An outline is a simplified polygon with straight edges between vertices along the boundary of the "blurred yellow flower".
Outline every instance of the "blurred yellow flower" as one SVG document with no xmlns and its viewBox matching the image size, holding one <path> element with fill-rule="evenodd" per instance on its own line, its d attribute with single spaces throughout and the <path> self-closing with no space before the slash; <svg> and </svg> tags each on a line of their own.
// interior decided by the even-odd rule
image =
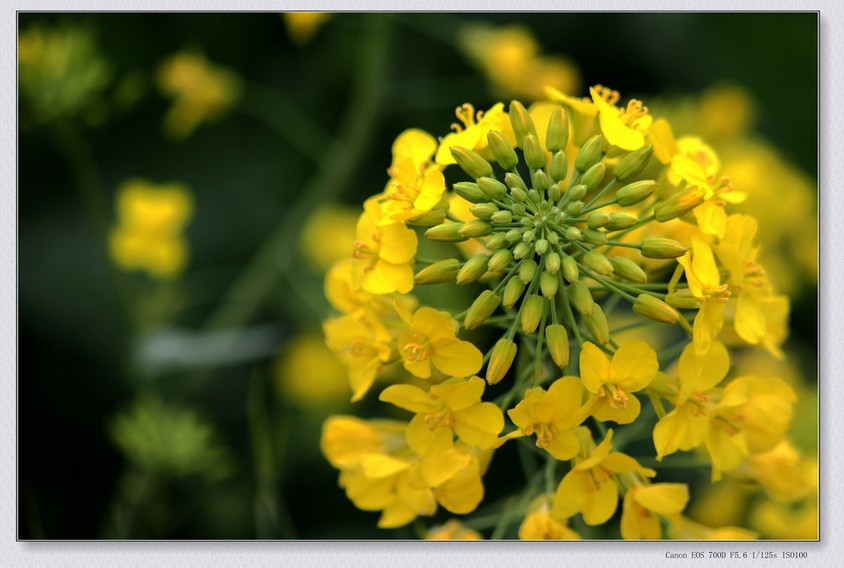
<svg viewBox="0 0 844 568">
<path fill-rule="evenodd" d="M 510 26 L 498 28 L 479 23 L 473 23 L 462 27 L 458 35 L 458 42 L 462 51 L 486 74 L 495 91 L 503 97 L 534 101 L 543 98 L 545 86 L 549 86 L 564 92 L 574 92 L 579 89 L 580 75 L 575 65 L 567 58 L 557 55 L 540 55 L 540 46 L 528 29 L 520 26 Z"/>
<path fill-rule="evenodd" d="M 320 272 L 325 272 L 336 262 L 349 256 L 349 243 L 354 241 L 356 224 L 359 214 L 357 209 L 336 204 L 328 204 L 319 208 L 310 215 L 302 232 L 300 240 L 300 247 L 308 261 Z"/>
<path fill-rule="evenodd" d="M 118 222 L 109 235 L 109 250 L 113 263 L 125 270 L 144 270 L 154 277 L 163 279 L 174 277 L 182 271 L 187 261 L 187 245 L 181 234 L 184 226 L 192 215 L 193 201 L 187 187 L 177 183 L 156 185 L 144 180 L 135 179 L 126 182 L 119 187 L 117 197 Z"/>
<path fill-rule="evenodd" d="M 238 78 L 231 71 L 211 64 L 202 53 L 194 51 L 183 51 L 173 55 L 161 64 L 158 71 L 158 86 L 165 95 L 174 99 L 173 105 L 165 116 L 164 128 L 167 135 L 177 139 L 184 139 L 191 135 L 199 125 L 217 120 L 227 112 L 239 95 L 240 85 Z"/>
<path fill-rule="evenodd" d="M 444 524 L 433 527 L 430 529 L 425 537 L 426 540 L 483 540 L 483 537 L 477 532 L 467 527 L 457 520 L 451 519 Z"/>
<path fill-rule="evenodd" d="M 276 375 L 279 392 L 283 398 L 303 407 L 315 408 L 347 401 L 349 388 L 346 368 L 326 345 L 322 334 L 314 332 L 303 332 L 291 338 L 276 363 Z"/>
<path fill-rule="evenodd" d="M 286 12 L 281 15 L 285 22 L 289 36 L 294 43 L 298 45 L 302 45 L 309 42 L 315 35 L 319 29 L 332 14 L 329 12 L 310 12 L 303 11 L 299 12 Z"/>
<path fill-rule="evenodd" d="M 647 539 L 653 540 L 662 538 L 662 530 L 660 517 L 667 519 L 670 524 L 679 519 L 679 515 L 685 507 L 689 500 L 688 485 L 680 483 L 657 483 L 648 485 L 640 485 L 629 488 L 624 496 L 621 523 L 621 537 L 628 540 Z"/>
<path fill-rule="evenodd" d="M 550 513 L 552 495 L 543 495 L 536 499 L 529 508 L 528 513 L 519 527 L 518 536 L 520 540 L 581 540 L 580 535 L 565 523 L 552 517 Z"/>
</svg>

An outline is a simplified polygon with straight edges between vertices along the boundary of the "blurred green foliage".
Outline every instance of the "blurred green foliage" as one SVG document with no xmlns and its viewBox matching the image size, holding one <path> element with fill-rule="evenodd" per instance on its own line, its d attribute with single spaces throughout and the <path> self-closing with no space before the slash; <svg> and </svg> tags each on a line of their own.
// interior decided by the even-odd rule
<svg viewBox="0 0 844 568">
<path fill-rule="evenodd" d="M 328 19 L 308 43 L 293 42 L 278 13 L 19 13 L 19 33 L 61 29 L 71 47 L 50 47 L 69 61 L 61 77 L 50 77 L 19 71 L 19 537 L 25 539 L 136 538 L 384 538 L 374 525 L 375 514 L 358 511 L 347 501 L 318 448 L 321 420 L 344 405 L 303 406 L 277 388 L 275 356 L 297 332 L 318 330 L 328 307 L 321 293 L 321 276 L 298 251 L 297 239 L 309 214 L 328 200 L 355 205 L 384 186 L 393 138 L 405 128 L 418 127 L 444 136 L 455 107 L 467 100 L 484 109 L 496 101 L 487 81 L 458 50 L 456 39 L 464 23 L 522 24 L 533 32 L 545 53 L 565 55 L 579 67 L 583 86 L 599 83 L 643 99 L 696 93 L 718 81 L 742 84 L 757 101 L 757 130 L 810 176 L 816 173 L 818 15 L 808 13 L 631 13 L 341 14 Z M 182 278 L 164 283 L 111 268 L 104 238 L 115 219 L 114 198 L 122 181 L 139 176 L 159 182 L 179 182 L 193 190 L 194 216 L 185 233 L 192 252 Z M 228 113 L 180 141 L 167 137 L 162 123 L 171 101 L 158 90 L 156 74 L 161 62 L 182 49 L 200 50 L 209 61 L 236 74 L 243 91 Z M 795 300 L 792 332 L 796 346 L 807 353 L 806 374 L 815 374 L 817 292 L 808 288 Z M 174 353 L 149 356 L 150 341 L 169 329 L 186 335 Z M 490 480 L 490 497 L 506 493 L 518 479 Z M 251 334 L 220 339 L 219 329 Z M 208 354 L 214 357 L 191 358 L 192 349 Z M 394 536 L 413 537 L 408 528 Z"/>
</svg>

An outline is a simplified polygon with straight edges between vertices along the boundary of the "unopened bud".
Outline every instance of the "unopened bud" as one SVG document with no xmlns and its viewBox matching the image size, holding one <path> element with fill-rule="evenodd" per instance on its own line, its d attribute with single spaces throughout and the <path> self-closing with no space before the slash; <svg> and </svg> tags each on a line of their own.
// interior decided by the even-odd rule
<svg viewBox="0 0 844 568">
<path fill-rule="evenodd" d="M 406 222 L 408 225 L 421 226 L 426 226 L 428 227 L 443 223 L 445 219 L 446 213 L 446 209 L 432 209 L 432 210 L 408 219 Z"/>
<path fill-rule="evenodd" d="M 648 145 L 629 153 L 618 161 L 613 171 L 614 175 L 619 181 L 623 182 L 636 176 L 644 169 L 653 153 L 653 145 Z"/>
<path fill-rule="evenodd" d="M 628 213 L 620 212 L 610 213 L 608 222 L 606 224 L 606 229 L 611 231 L 627 229 L 634 226 L 639 222 L 639 218 L 636 216 Z"/>
<path fill-rule="evenodd" d="M 515 173 L 511 172 L 507 172 L 504 177 L 504 182 L 509 189 L 513 190 L 514 188 L 518 188 L 526 193 L 528 188 L 521 176 Z"/>
<path fill-rule="evenodd" d="M 511 196 L 516 200 L 520 202 L 525 202 L 528 198 L 527 192 L 517 187 L 513 187 L 510 191 Z"/>
<path fill-rule="evenodd" d="M 602 231 L 591 229 L 587 229 L 582 232 L 582 236 L 583 240 L 592 244 L 597 245 L 602 245 L 606 244 L 607 240 L 606 234 Z"/>
<path fill-rule="evenodd" d="M 466 329 L 472 329 L 482 324 L 497 308 L 501 300 L 499 296 L 490 290 L 484 290 L 474 301 L 467 312 L 463 322 Z"/>
<path fill-rule="evenodd" d="M 514 228 L 509 230 L 505 233 L 505 238 L 507 242 L 512 243 L 521 240 L 524 229 L 518 228 Z"/>
<path fill-rule="evenodd" d="M 477 204 L 470 207 L 470 212 L 477 218 L 485 221 L 489 221 L 494 214 L 499 211 L 498 207 L 492 203 L 480 203 L 482 204 Z"/>
<path fill-rule="evenodd" d="M 624 207 L 630 206 L 639 203 L 648 197 L 656 190 L 658 186 L 656 182 L 652 180 L 643 180 L 627 184 L 616 192 L 616 197 L 618 204 Z"/>
<path fill-rule="evenodd" d="M 458 233 L 463 236 L 470 238 L 484 237 L 492 233 L 492 226 L 489 222 L 479 219 L 475 219 L 467 222 L 458 230 Z"/>
<path fill-rule="evenodd" d="M 553 251 L 544 256 L 544 269 L 551 273 L 555 274 L 560 270 L 561 261 L 559 253 Z"/>
<path fill-rule="evenodd" d="M 679 312 L 665 302 L 654 296 L 649 294 L 640 294 L 637 298 L 633 305 L 633 311 L 642 316 L 655 321 L 672 324 L 677 323 L 680 317 Z"/>
<path fill-rule="evenodd" d="M 576 310 L 583 315 L 587 316 L 592 313 L 594 306 L 594 301 L 588 288 L 583 282 L 577 281 L 574 282 L 567 288 L 568 296 Z"/>
<path fill-rule="evenodd" d="M 477 184 L 482 191 L 492 199 L 501 200 L 505 199 L 507 194 L 507 190 L 506 186 L 495 178 L 484 176 L 477 179 Z"/>
<path fill-rule="evenodd" d="M 523 140 L 523 149 L 525 161 L 529 168 L 535 170 L 545 166 L 545 153 L 535 134 L 526 134 Z"/>
<path fill-rule="evenodd" d="M 568 165 L 567 157 L 563 151 L 559 151 L 553 154 L 549 170 L 549 174 L 552 180 L 556 182 L 562 181 L 566 178 Z"/>
<path fill-rule="evenodd" d="M 515 343 L 505 337 L 501 337 L 493 347 L 487 368 L 486 379 L 489 385 L 493 385 L 501 381 L 507 373 L 513 362 L 517 352 L 517 347 Z"/>
<path fill-rule="evenodd" d="M 537 189 L 535 188 L 530 188 L 528 191 L 528 196 L 531 201 L 537 204 L 540 200 L 540 195 Z"/>
<path fill-rule="evenodd" d="M 542 193 L 549 189 L 550 185 L 550 181 L 547 175 L 544 170 L 539 169 L 534 171 L 531 176 L 532 180 L 533 188 L 539 192 Z"/>
<path fill-rule="evenodd" d="M 562 107 L 557 106 L 552 111 L 549 120 L 546 132 L 546 147 L 551 153 L 565 150 L 568 142 L 568 122 L 566 114 Z"/>
<path fill-rule="evenodd" d="M 464 223 L 448 222 L 430 228 L 425 232 L 425 236 L 429 239 L 436 241 L 447 242 L 461 242 L 467 240 L 468 237 L 460 234 L 459 231 Z"/>
<path fill-rule="evenodd" d="M 603 155 L 603 148 L 604 140 L 602 135 L 597 134 L 586 141 L 581 147 L 574 161 L 575 168 L 580 171 L 584 172 L 600 161 Z"/>
<path fill-rule="evenodd" d="M 498 164 L 505 170 L 509 170 L 517 165 L 519 160 L 510 142 L 499 132 L 491 129 L 488 134 L 488 144 L 491 151 Z"/>
<path fill-rule="evenodd" d="M 471 177 L 476 179 L 478 178 L 491 176 L 493 172 L 492 167 L 489 162 L 473 151 L 460 146 L 452 146 L 450 149 L 451 153 L 459 167 Z"/>
<path fill-rule="evenodd" d="M 519 279 L 526 284 L 532 281 L 538 268 L 537 263 L 532 259 L 525 259 L 520 263 L 518 273 Z"/>
<path fill-rule="evenodd" d="M 533 247 L 529 243 L 525 242 L 520 242 L 514 247 L 513 252 L 513 258 L 519 260 L 527 257 L 533 253 Z"/>
<path fill-rule="evenodd" d="M 565 256 L 562 261 L 562 270 L 565 280 L 571 283 L 577 282 L 579 279 L 579 268 L 577 263 L 573 257 L 569 256 Z"/>
<path fill-rule="evenodd" d="M 489 220 L 494 224 L 507 224 L 512 222 L 512 212 L 505 210 L 500 210 L 492 214 Z"/>
<path fill-rule="evenodd" d="M 490 197 L 481 190 L 476 182 L 457 182 L 453 186 L 454 192 L 461 197 L 472 203 L 485 203 L 490 201 Z"/>
<path fill-rule="evenodd" d="M 657 221 L 664 222 L 682 216 L 701 204 L 705 199 L 705 189 L 693 186 L 675 194 L 664 201 L 657 203 L 654 209 L 654 214 Z"/>
<path fill-rule="evenodd" d="M 545 337 L 549 352 L 556 365 L 563 370 L 569 362 L 570 352 L 570 348 L 568 336 L 566 328 L 560 324 L 553 324 L 545 326 Z"/>
<path fill-rule="evenodd" d="M 583 257 L 583 264 L 592 270 L 601 275 L 607 276 L 613 273 L 614 269 L 612 264 L 606 256 L 593 250 L 586 253 Z"/>
<path fill-rule="evenodd" d="M 521 326 L 524 333 L 530 334 L 534 332 L 538 326 L 545 307 L 545 300 L 539 296 L 531 294 L 526 297 L 523 301 L 520 320 Z"/>
<path fill-rule="evenodd" d="M 548 241 L 543 238 L 539 238 L 536 242 L 534 247 L 537 254 L 541 256 L 547 252 L 549 245 Z"/>
<path fill-rule="evenodd" d="M 460 269 L 460 264 L 458 260 L 452 258 L 436 262 L 422 269 L 416 274 L 414 279 L 417 284 L 430 284 L 441 283 L 453 280 Z"/>
<path fill-rule="evenodd" d="M 586 222 L 587 226 L 591 229 L 595 229 L 605 226 L 611 217 L 607 213 L 600 211 L 594 211 L 587 217 Z"/>
<path fill-rule="evenodd" d="M 676 308 L 683 309 L 699 309 L 702 304 L 702 300 L 692 295 L 690 289 L 683 289 L 670 292 L 666 295 L 666 303 Z"/>
<path fill-rule="evenodd" d="M 591 167 L 585 172 L 581 178 L 581 183 L 587 187 L 587 191 L 592 191 L 597 187 L 604 178 L 606 167 L 603 162 L 599 162 Z"/>
<path fill-rule="evenodd" d="M 585 204 L 581 201 L 574 201 L 569 203 L 566 207 L 565 213 L 570 216 L 574 216 L 578 214 L 584 208 Z"/>
<path fill-rule="evenodd" d="M 584 184 L 581 183 L 574 186 L 568 191 L 567 195 L 570 201 L 579 201 L 583 199 L 587 193 L 588 189 Z"/>
<path fill-rule="evenodd" d="M 659 237 L 648 237 L 642 240 L 641 249 L 641 253 L 645 258 L 660 259 L 667 259 L 678 258 L 684 255 L 687 249 L 686 247 L 676 240 Z"/>
<path fill-rule="evenodd" d="M 518 146 L 523 146 L 524 137 L 529 134 L 536 136 L 536 132 L 534 124 L 529 114 L 523 105 L 519 101 L 513 100 L 509 106 L 509 115 L 515 136 L 516 141 Z"/>
<path fill-rule="evenodd" d="M 507 282 L 504 288 L 502 299 L 502 302 L 505 307 L 512 307 L 518 300 L 524 291 L 526 285 L 520 278 L 512 277 Z"/>
<path fill-rule="evenodd" d="M 548 196 L 551 201 L 556 202 L 562 197 L 562 191 L 560 188 L 558 183 L 552 183 L 548 189 Z"/>
<path fill-rule="evenodd" d="M 502 233 L 495 233 L 488 239 L 486 243 L 486 247 L 490 250 L 497 250 L 507 245 L 506 234 Z"/>
<path fill-rule="evenodd" d="M 470 259 L 461 267 L 456 276 L 456 282 L 461 285 L 468 284 L 476 281 L 486 273 L 489 257 L 485 254 L 477 254 Z"/>
<path fill-rule="evenodd" d="M 565 230 L 564 236 L 567 240 L 572 241 L 577 241 L 581 240 L 582 236 L 582 231 L 576 227 L 570 226 Z M 582 203 L 581 201 L 577 203 Z"/>
<path fill-rule="evenodd" d="M 604 345 L 609 343 L 610 337 L 608 322 L 604 313 L 599 305 L 595 305 L 590 315 L 584 317 L 584 322 L 588 330 L 597 343 Z"/>
<path fill-rule="evenodd" d="M 616 256 L 609 259 L 613 266 L 615 275 L 630 281 L 638 283 L 647 283 L 647 276 L 641 267 L 631 260 L 625 257 Z"/>
<path fill-rule="evenodd" d="M 488 266 L 488 270 L 492 272 L 500 272 L 507 268 L 513 259 L 512 253 L 507 249 L 499 249 L 490 258 Z"/>
<path fill-rule="evenodd" d="M 540 289 L 544 297 L 549 299 L 555 296 L 559 285 L 559 279 L 557 275 L 544 271 L 540 275 Z"/>
</svg>

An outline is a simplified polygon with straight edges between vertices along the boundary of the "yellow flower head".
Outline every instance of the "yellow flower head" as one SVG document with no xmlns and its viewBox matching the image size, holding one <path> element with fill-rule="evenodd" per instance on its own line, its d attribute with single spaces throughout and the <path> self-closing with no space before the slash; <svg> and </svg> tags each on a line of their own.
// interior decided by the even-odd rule
<svg viewBox="0 0 844 568">
<path fill-rule="evenodd" d="M 621 521 L 621 534 L 623 539 L 630 540 L 646 539 L 655 540 L 662 538 L 661 517 L 672 521 L 679 520 L 679 515 L 685 507 L 689 500 L 688 485 L 679 483 L 657 483 L 646 485 L 640 485 L 629 488 L 624 497 Z"/>
<path fill-rule="evenodd" d="M 240 87 L 238 78 L 230 71 L 213 65 L 200 52 L 184 51 L 171 56 L 160 66 L 158 74 L 158 84 L 164 94 L 174 99 L 173 105 L 165 117 L 164 127 L 167 134 L 176 139 L 189 137 L 200 124 L 217 120 L 228 110 L 239 95 Z"/>
<path fill-rule="evenodd" d="M 553 495 L 542 495 L 531 504 L 529 511 L 519 528 L 518 537 L 522 540 L 581 540 L 580 535 L 561 521 L 551 517 L 551 503 Z"/>
<path fill-rule="evenodd" d="M 611 360 L 596 346 L 590 342 L 585 342 L 580 355 L 580 370 L 583 386 L 594 395 L 591 408 L 592 416 L 601 421 L 612 420 L 621 424 L 631 423 L 639 414 L 641 405 L 633 393 L 646 387 L 655 377 L 658 371 L 658 364 L 655 352 L 645 342 L 634 342 L 623 345 L 616 352 Z"/>
<path fill-rule="evenodd" d="M 355 259 L 353 267 L 356 280 L 364 291 L 374 294 L 387 294 L 395 292 L 407 293 L 414 287 L 412 263 L 416 254 L 418 239 L 415 232 L 401 223 L 380 224 L 383 217 L 379 204 L 376 199 L 370 199 L 365 203 L 364 211 L 358 220 L 353 255 Z"/>
<path fill-rule="evenodd" d="M 491 154 L 487 151 L 488 143 L 487 135 L 492 130 L 501 132 L 513 145 L 515 140 L 509 118 L 504 109 L 503 103 L 497 103 L 486 112 L 476 111 L 471 104 L 467 103 L 456 109 L 456 115 L 463 125 L 455 123 L 451 125 L 455 131 L 445 136 L 441 141 L 436 153 L 435 162 L 444 166 L 457 163 L 450 152 L 451 147 L 458 146 L 474 151 L 485 157 L 491 158 Z"/>
<path fill-rule="evenodd" d="M 520 429 L 524 435 L 537 434 L 536 445 L 546 450 L 558 460 L 567 460 L 573 458 L 580 449 L 578 440 L 573 431 L 586 416 L 582 411 L 582 401 L 583 387 L 580 380 L 575 377 L 564 377 L 554 382 L 547 391 L 540 387 L 528 390 L 525 394 L 524 399 L 508 412 L 509 417 Z"/>
<path fill-rule="evenodd" d="M 620 97 L 616 91 L 598 85 L 589 89 L 591 97 L 597 109 L 601 131 L 609 144 L 630 151 L 638 149 L 645 145 L 645 136 L 654 120 L 648 113 L 648 109 L 639 101 L 631 99 L 626 107 L 619 109 L 616 105 Z"/>
<path fill-rule="evenodd" d="M 483 355 L 472 343 L 457 339 L 456 334 L 459 325 L 448 313 L 427 307 L 420 308 L 412 315 L 397 305 L 399 312 L 409 329 L 398 336 L 398 347 L 405 369 L 419 378 L 430 378 L 433 367 L 445 374 L 451 376 L 465 377 L 478 373 L 483 363 Z"/>
</svg>

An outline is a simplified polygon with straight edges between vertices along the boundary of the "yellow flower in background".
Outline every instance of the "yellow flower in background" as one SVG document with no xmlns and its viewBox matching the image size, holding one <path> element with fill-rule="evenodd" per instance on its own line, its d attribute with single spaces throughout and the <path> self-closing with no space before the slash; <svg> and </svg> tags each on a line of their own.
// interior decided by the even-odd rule
<svg viewBox="0 0 844 568">
<path fill-rule="evenodd" d="M 349 387 L 346 368 L 326 345 L 323 333 L 305 332 L 293 337 L 286 345 L 276 364 L 276 376 L 279 392 L 283 399 L 308 408 L 316 408 L 348 401 L 348 391 Z"/>
<path fill-rule="evenodd" d="M 323 325 L 326 343 L 348 370 L 348 377 L 352 392 L 352 401 L 358 401 L 368 392 L 381 369 L 393 356 L 390 336 L 377 317 L 371 314 L 361 317 L 345 315 L 327 320 Z"/>
<path fill-rule="evenodd" d="M 86 111 L 92 111 L 110 78 L 109 66 L 99 52 L 93 33 L 89 29 L 74 26 L 52 27 L 34 25 L 21 32 L 18 38 L 18 76 L 20 96 L 32 106 L 34 116 L 40 121 L 47 122 L 63 117 L 71 117 Z"/>
<path fill-rule="evenodd" d="M 154 277 L 164 279 L 173 277 L 181 273 L 187 261 L 187 245 L 182 236 L 184 226 L 192 215 L 193 200 L 186 186 L 176 183 L 155 185 L 147 181 L 137 179 L 128 181 L 121 185 L 117 194 L 117 204 L 118 222 L 109 235 L 109 249 L 112 260 L 117 266 L 125 270 L 144 270 Z"/>
<path fill-rule="evenodd" d="M 543 495 L 536 499 L 531 505 L 528 513 L 519 528 L 518 537 L 522 540 L 581 540 L 580 535 L 565 523 L 551 516 L 551 507 L 552 495 Z"/>
<path fill-rule="evenodd" d="M 401 317 L 409 329 L 398 336 L 397 345 L 405 369 L 415 376 L 428 379 L 434 368 L 448 376 L 466 377 L 478 373 L 483 363 L 483 355 L 472 343 L 458 339 L 456 335 L 459 325 L 448 312 L 440 311 L 427 307 L 420 308 L 412 315 L 397 305 Z"/>
<path fill-rule="evenodd" d="M 451 519 L 444 524 L 432 527 L 425 536 L 425 540 L 484 540 L 481 534 L 467 527 L 457 520 Z"/>
<path fill-rule="evenodd" d="M 302 11 L 298 12 L 286 12 L 281 14 L 285 22 L 289 36 L 294 43 L 301 46 L 309 42 L 315 36 L 318 31 L 332 15 L 330 12 L 313 12 Z"/>
<path fill-rule="evenodd" d="M 567 58 L 557 55 L 540 55 L 540 46 L 528 29 L 520 26 L 510 26 L 497 28 L 481 23 L 472 23 L 462 27 L 458 34 L 458 41 L 461 49 L 487 76 L 494 90 L 504 97 L 533 101 L 543 98 L 545 86 L 549 86 L 564 92 L 573 92 L 579 89 L 580 75 L 575 65 Z"/>
<path fill-rule="evenodd" d="M 662 538 L 662 530 L 660 518 L 666 518 L 672 525 L 679 517 L 689 500 L 688 485 L 680 483 L 654 483 L 656 484 L 634 486 L 628 489 L 624 496 L 621 520 L 621 532 L 622 538 L 629 540 L 648 539 L 653 540 Z"/>
<path fill-rule="evenodd" d="M 325 272 L 335 263 L 349 256 L 349 243 L 354 241 L 356 223 L 359 216 L 358 210 L 350 207 L 336 204 L 326 204 L 315 211 L 310 216 L 301 234 L 300 241 L 300 248 L 309 262 L 320 272 Z"/>
<path fill-rule="evenodd" d="M 670 538 L 680 540 L 717 540 L 721 541 L 740 540 L 754 540 L 758 538 L 758 533 L 744 528 L 733 526 L 724 526 L 715 528 L 696 523 L 686 517 L 681 516 L 680 520 L 670 525 L 668 533 Z"/>
<path fill-rule="evenodd" d="M 240 83 L 235 74 L 228 70 L 214 65 L 207 60 L 203 54 L 195 51 L 182 51 L 170 57 L 161 64 L 158 71 L 158 86 L 165 95 L 174 99 L 173 105 L 166 114 L 164 124 L 165 133 L 175 139 L 183 139 L 189 137 L 200 124 L 218 121 L 230 108 L 240 94 Z"/>
<path fill-rule="evenodd" d="M 632 393 L 645 388 L 654 378 L 659 370 L 656 354 L 650 346 L 643 342 L 634 342 L 623 345 L 616 351 L 611 360 L 593 343 L 584 342 L 580 357 L 580 372 L 583 385 L 593 396 L 590 406 L 591 414 L 600 421 L 612 420 L 620 424 L 632 423 L 641 411 L 641 403 Z"/>
</svg>

